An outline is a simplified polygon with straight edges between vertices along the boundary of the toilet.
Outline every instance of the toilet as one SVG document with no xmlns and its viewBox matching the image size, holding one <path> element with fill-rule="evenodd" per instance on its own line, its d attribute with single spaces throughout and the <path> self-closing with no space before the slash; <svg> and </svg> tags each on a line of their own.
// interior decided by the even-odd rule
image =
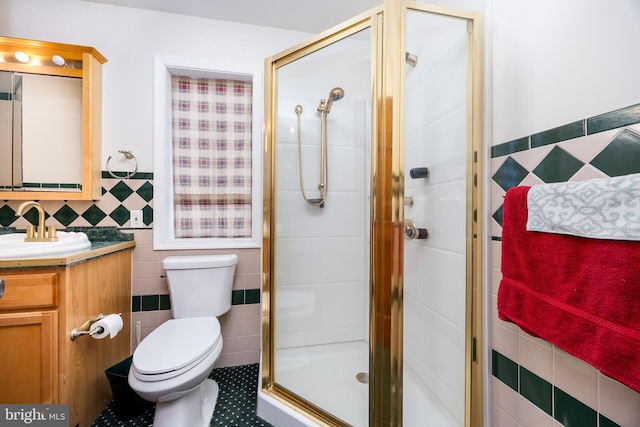
<svg viewBox="0 0 640 427">
<path fill-rule="evenodd" d="M 213 380 L 208 378 L 222 350 L 223 342 L 218 317 L 230 310 L 233 279 L 238 257 L 234 254 L 221 255 L 189 256 L 172 256 L 163 259 L 163 267 L 166 272 L 171 302 L 172 318 L 161 325 L 142 340 L 134 352 L 132 364 L 128 377 L 129 384 L 136 393 L 148 401 L 157 402 L 153 422 L 154 427 L 205 427 L 210 423 L 218 395 L 218 384 Z"/>
</svg>

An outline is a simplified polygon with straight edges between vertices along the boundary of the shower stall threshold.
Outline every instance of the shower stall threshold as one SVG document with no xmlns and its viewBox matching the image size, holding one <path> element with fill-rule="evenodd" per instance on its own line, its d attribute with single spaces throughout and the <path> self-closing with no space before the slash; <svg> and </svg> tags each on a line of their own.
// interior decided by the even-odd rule
<svg viewBox="0 0 640 427">
<path fill-rule="evenodd" d="M 288 388 L 351 425 L 362 427 L 368 425 L 368 385 L 358 380 L 357 376 L 368 371 L 368 343 L 364 341 L 357 341 L 278 350 L 280 367 L 278 383 Z M 404 426 L 429 425 L 443 427 L 462 427 L 462 422 L 454 418 L 411 369 L 405 367 L 403 385 L 407 399 L 404 405 Z M 319 425 L 284 404 L 263 393 L 259 385 L 258 396 L 258 416 L 279 427 L 315 427 Z"/>
</svg>

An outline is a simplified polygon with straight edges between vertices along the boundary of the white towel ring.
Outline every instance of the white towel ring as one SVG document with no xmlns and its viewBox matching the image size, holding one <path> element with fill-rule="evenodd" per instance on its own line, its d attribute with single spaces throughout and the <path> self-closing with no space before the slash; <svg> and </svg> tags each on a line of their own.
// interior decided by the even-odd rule
<svg viewBox="0 0 640 427">
<path fill-rule="evenodd" d="M 106 162 L 106 168 L 109 174 L 113 177 L 119 179 L 123 178 L 128 179 L 136 173 L 138 169 L 138 163 L 132 151 L 128 150 L 118 150 L 119 153 L 123 154 L 126 159 L 135 161 L 135 167 L 133 171 L 124 176 L 119 176 L 115 174 L 111 171 L 109 167 L 109 163 L 113 156 L 109 156 Z"/>
</svg>

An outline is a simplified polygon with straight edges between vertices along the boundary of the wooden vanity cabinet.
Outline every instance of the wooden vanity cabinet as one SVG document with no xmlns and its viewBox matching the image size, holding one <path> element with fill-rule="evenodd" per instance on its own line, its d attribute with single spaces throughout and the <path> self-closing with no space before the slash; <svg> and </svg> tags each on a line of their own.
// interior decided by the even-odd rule
<svg viewBox="0 0 640 427">
<path fill-rule="evenodd" d="M 132 252 L 130 248 L 73 264 L 57 267 L 33 267 L 9 269 L 0 269 L 0 277 L 5 281 L 5 290 L 0 302 L 0 376 L 2 384 L 0 388 L 0 403 L 45 404 L 65 403 L 70 405 L 70 426 L 89 427 L 113 397 L 104 371 L 130 355 L 131 270 Z M 116 337 L 97 340 L 85 335 L 71 341 L 71 331 L 101 314 L 122 313 L 124 327 Z"/>
</svg>

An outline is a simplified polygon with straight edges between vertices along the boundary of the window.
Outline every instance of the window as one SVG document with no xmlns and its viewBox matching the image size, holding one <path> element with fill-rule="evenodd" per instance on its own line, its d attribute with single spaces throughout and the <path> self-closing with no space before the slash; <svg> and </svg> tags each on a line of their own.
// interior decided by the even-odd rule
<svg viewBox="0 0 640 427">
<path fill-rule="evenodd" d="M 242 67 L 158 57 L 155 62 L 154 177 L 154 249 L 196 249 L 260 247 L 260 240 L 262 202 L 260 189 L 261 157 L 261 79 L 259 71 Z"/>
</svg>

